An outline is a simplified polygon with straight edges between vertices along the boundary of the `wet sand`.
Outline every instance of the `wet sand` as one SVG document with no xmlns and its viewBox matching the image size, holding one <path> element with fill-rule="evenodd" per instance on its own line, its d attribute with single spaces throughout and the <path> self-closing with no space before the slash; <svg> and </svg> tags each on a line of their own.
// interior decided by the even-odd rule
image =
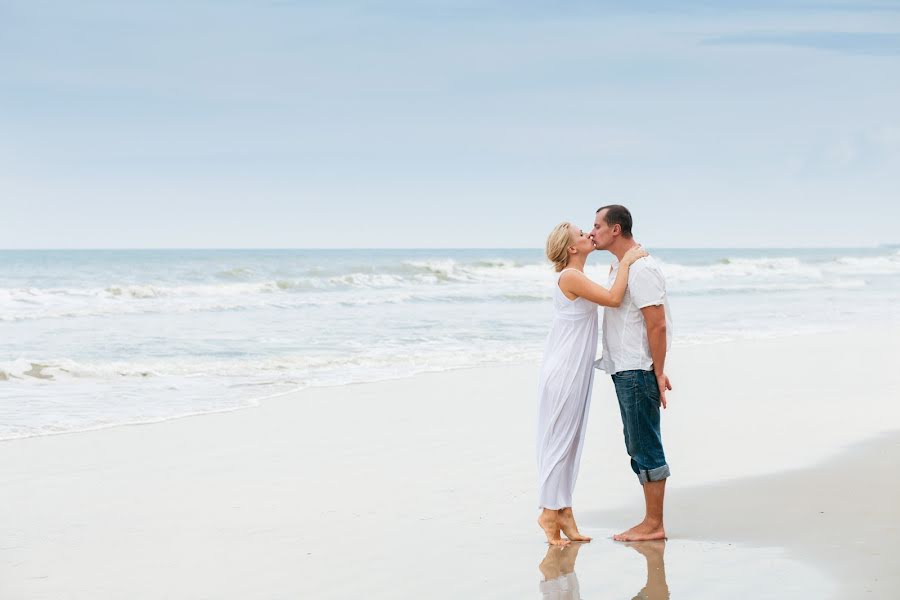
<svg viewBox="0 0 900 600">
<path fill-rule="evenodd" d="M 900 574 L 897 570 L 896 544 L 900 534 L 900 431 L 855 445 L 838 456 L 813 467 L 771 475 L 747 478 L 685 489 L 672 486 L 667 503 L 668 535 L 674 540 L 696 540 L 739 543 L 754 546 L 787 548 L 787 557 L 821 567 L 820 577 L 835 582 L 837 589 L 836 598 L 851 600 L 863 597 L 886 598 L 900 597 Z M 589 511 L 581 519 L 586 525 L 601 526 L 635 519 L 637 514 L 633 507 L 622 507 L 613 510 Z"/>
<path fill-rule="evenodd" d="M 428 374 L 410 379 L 306 391 L 265 402 L 260 408 L 145 425 L 0 443 L 0 596 L 19 599 L 274 598 L 541 597 L 547 548 L 537 527 L 533 429 L 537 367 L 532 364 Z M 675 348 L 669 370 L 674 386 L 663 427 L 673 475 L 669 486 L 665 575 L 672 598 L 752 597 L 756 598 L 859 597 L 869 588 L 888 597 L 898 594 L 897 581 L 886 569 L 898 527 L 896 476 L 900 386 L 885 364 L 899 351 L 897 331 L 853 332 Z M 649 582 L 647 557 L 608 538 L 637 519 L 641 493 L 624 455 L 618 411 L 609 380 L 601 376 L 596 386 L 574 507 L 583 530 L 597 539 L 579 550 L 573 569 L 584 597 L 632 597 Z"/>
</svg>

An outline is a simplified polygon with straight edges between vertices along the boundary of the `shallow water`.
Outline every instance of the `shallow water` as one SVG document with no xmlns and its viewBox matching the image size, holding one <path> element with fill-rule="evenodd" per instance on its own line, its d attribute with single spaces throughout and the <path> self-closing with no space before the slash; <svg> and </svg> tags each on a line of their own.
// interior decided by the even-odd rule
<svg viewBox="0 0 900 600">
<path fill-rule="evenodd" d="M 689 540 L 676 540 L 622 544 L 610 540 L 613 531 L 589 531 L 596 538 L 589 544 L 571 544 L 563 549 L 532 545 L 532 559 L 527 564 L 530 575 L 525 580 L 503 583 L 496 573 L 485 573 L 481 597 L 502 598 L 530 598 L 551 600 L 574 600 L 588 598 L 667 600 L 719 600 L 723 598 L 750 598 L 768 600 L 785 600 L 799 598 L 828 598 L 835 592 L 835 585 L 824 572 L 813 566 L 790 558 L 785 549 Z M 429 597 L 449 598 L 473 592 L 465 585 L 465 589 L 439 590 Z M 520 552 L 516 552 L 518 561 L 524 559 Z"/>
<path fill-rule="evenodd" d="M 750 598 L 766 600 L 792 600 L 798 598 L 829 598 L 836 591 L 834 583 L 824 572 L 812 565 L 792 559 L 784 549 L 689 540 L 670 540 L 666 542 L 623 544 L 611 541 L 612 530 L 582 530 L 596 538 L 588 544 L 573 544 L 561 550 L 538 542 L 539 532 L 529 540 L 484 543 L 475 537 L 464 547 L 438 549 L 446 540 L 410 541 L 405 550 L 392 550 L 395 544 L 387 543 L 385 552 L 391 559 L 369 563 L 356 570 L 356 578 L 331 586 L 316 587 L 326 598 L 367 597 L 381 598 L 422 597 L 441 599 L 471 598 L 557 600 L 576 600 L 583 598 L 667 600 L 720 600 L 724 598 Z M 379 577 L 389 572 L 387 579 Z"/>
<path fill-rule="evenodd" d="M 557 558 L 543 558 L 541 564 L 568 568 L 572 562 L 580 594 L 534 595 L 540 598 L 645 598 L 649 600 L 682 599 L 696 600 L 730 598 L 780 599 L 799 598 L 827 598 L 834 590 L 834 584 L 815 567 L 788 558 L 785 550 L 777 548 L 756 548 L 724 543 L 677 540 L 620 544 L 601 539 L 579 548 L 565 549 Z M 577 554 L 574 562 L 566 553 Z M 613 532 L 604 532 L 604 538 Z"/>
</svg>

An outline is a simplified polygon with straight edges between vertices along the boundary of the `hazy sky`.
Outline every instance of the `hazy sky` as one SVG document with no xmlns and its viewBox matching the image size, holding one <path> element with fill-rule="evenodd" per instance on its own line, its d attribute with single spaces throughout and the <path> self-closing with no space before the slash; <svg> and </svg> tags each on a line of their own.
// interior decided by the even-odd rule
<svg viewBox="0 0 900 600">
<path fill-rule="evenodd" d="M 587 228 L 598 205 L 619 201 L 633 209 L 638 239 L 652 246 L 867 245 L 900 241 L 900 2 L 779 0 L 650 2 L 422 1 L 390 2 L 194 0 L 90 1 L 0 0 L 0 247 L 539 247 L 557 221 L 572 219 Z"/>
</svg>

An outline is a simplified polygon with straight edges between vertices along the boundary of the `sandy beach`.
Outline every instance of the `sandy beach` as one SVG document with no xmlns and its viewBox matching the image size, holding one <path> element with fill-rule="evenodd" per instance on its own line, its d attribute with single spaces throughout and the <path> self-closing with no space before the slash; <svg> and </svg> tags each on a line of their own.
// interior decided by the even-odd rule
<svg viewBox="0 0 900 600">
<path fill-rule="evenodd" d="M 295 2 L 11 2 L 2 2 L 0 165 L 0 600 L 599 600 L 900 600 L 900 379 L 893 372 L 900 353 L 900 77 L 900 2 Z M 655 384 L 647 373 L 618 378 L 622 408 L 608 373 L 651 368 L 664 346 L 670 384 L 658 445 L 655 412 L 638 402 Z M 570 505 L 585 543 L 562 546 L 542 508 Z M 630 447 L 647 479 L 672 478 L 642 490 L 625 447 L 623 413 Z M 666 538 L 637 544 L 613 541 L 644 521 L 638 535 Z M 654 531 L 664 486 L 665 533 Z M 637 245 L 648 253 L 634 262 L 627 253 Z"/>
<path fill-rule="evenodd" d="M 563 557 L 548 556 L 536 519 L 533 429 L 537 364 L 466 369 L 383 382 L 313 389 L 266 401 L 259 408 L 81 433 L 0 442 L 0 596 L 19 599 L 190 598 L 538 598 L 573 570 L 584 597 L 631 597 L 649 583 L 647 595 L 659 594 L 661 571 L 672 598 L 896 597 L 900 592 L 894 552 L 900 514 L 900 387 L 891 365 L 900 352 L 896 328 L 675 347 L 668 368 L 674 387 L 662 426 L 673 475 L 668 489 L 666 546 L 629 548 L 608 538 L 641 517 L 641 494 L 624 454 L 618 410 L 608 377 L 598 377 L 575 502 L 581 528 L 596 540 Z"/>
</svg>

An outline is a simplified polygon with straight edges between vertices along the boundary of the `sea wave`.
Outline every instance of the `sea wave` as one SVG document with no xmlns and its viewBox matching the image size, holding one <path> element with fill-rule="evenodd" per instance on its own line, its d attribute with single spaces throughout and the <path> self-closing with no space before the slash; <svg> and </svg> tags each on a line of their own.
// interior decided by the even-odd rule
<svg viewBox="0 0 900 600">
<path fill-rule="evenodd" d="M 411 280 L 426 283 L 457 282 L 467 283 L 478 282 L 489 282 L 493 280 L 545 280 L 550 272 L 549 265 L 542 263 L 519 263 L 515 261 L 504 259 L 479 260 L 472 263 L 463 262 L 453 259 L 443 259 L 412 261 L 402 261 L 402 265 L 411 275 Z"/>
<path fill-rule="evenodd" d="M 684 265 L 676 263 L 660 262 L 669 284 L 678 285 L 678 283 L 740 278 L 754 278 L 759 281 L 794 279 L 795 280 L 821 280 L 845 276 L 856 276 L 900 274 L 900 255 L 893 254 L 888 256 L 858 257 L 836 257 L 827 261 L 805 261 L 796 257 L 762 258 L 726 258 L 712 264 L 698 265 Z"/>
<path fill-rule="evenodd" d="M 85 431 L 127 424 L 150 423 L 203 414 L 227 411 L 256 406 L 263 399 L 312 387 L 330 386 L 404 378 L 423 373 L 538 359 L 538 344 L 526 344 L 511 353 L 505 343 L 476 351 L 450 348 L 424 354 L 374 348 L 364 355 L 251 357 L 231 360 L 211 360 L 181 359 L 96 362 L 27 357 L 0 363 L 0 436 L 0 440 Z"/>
<path fill-rule="evenodd" d="M 322 267 L 305 270 L 303 275 L 287 275 L 249 280 L 262 270 L 231 266 L 214 271 L 216 282 L 182 282 L 176 281 L 122 282 L 91 286 L 41 287 L 0 287 L 0 321 L 23 321 L 40 319 L 143 314 L 237 311 L 259 308 L 298 309 L 321 306 L 369 306 L 387 304 L 482 301 L 503 303 L 546 302 L 556 275 L 546 262 L 522 262 L 501 257 L 467 260 L 449 258 L 409 260 L 339 272 Z M 713 258 L 701 264 L 660 260 L 671 294 L 718 294 L 729 291 L 770 292 L 827 289 L 837 290 L 867 287 L 869 279 L 900 274 L 900 252 L 870 256 L 836 256 L 826 259 L 809 260 L 799 256 Z M 606 254 L 592 259 L 585 272 L 600 283 L 606 282 L 608 265 Z"/>
<path fill-rule="evenodd" d="M 819 290 L 841 290 L 862 289 L 867 287 L 867 282 L 862 279 L 846 279 L 842 280 L 799 282 L 758 282 L 742 283 L 737 281 L 729 282 L 725 281 L 698 289 L 689 287 L 677 288 L 668 292 L 673 296 L 712 296 L 724 294 L 745 293 L 756 294 L 790 292 L 801 292 Z"/>
<path fill-rule="evenodd" d="M 0 321 L 26 321 L 43 319 L 150 314 L 180 314 L 196 312 L 220 312 L 245 310 L 257 308 L 300 309 L 321 306 L 366 306 L 376 304 L 395 304 L 411 300 L 414 295 L 409 291 L 387 288 L 374 294 L 294 293 L 301 287 L 290 281 L 278 280 L 264 283 L 214 286 L 173 286 L 139 285 L 111 286 L 104 288 L 74 288 L 62 289 L 16 288 L 0 289 Z"/>
<path fill-rule="evenodd" d="M 833 262 L 840 270 L 852 270 L 860 274 L 893 274 L 900 273 L 900 250 L 896 254 L 885 256 L 879 256 L 867 258 L 851 257 L 836 257 Z"/>
<path fill-rule="evenodd" d="M 146 358 L 124 361 L 78 361 L 63 357 L 55 358 L 20 357 L 14 360 L 0 362 L 0 380 L 8 385 L 38 381 L 44 385 L 65 383 L 86 379 L 113 380 L 143 380 L 173 378 L 202 378 L 215 377 L 235 383 L 316 385 L 325 379 L 338 383 L 379 379 L 379 374 L 400 376 L 409 372 L 438 371 L 495 363 L 503 363 L 537 356 L 539 343 L 524 344 L 512 352 L 506 343 L 496 342 L 483 347 L 477 352 L 459 342 L 457 346 L 443 344 L 438 348 L 411 355 L 399 347 L 370 348 L 363 352 L 343 352 L 331 354 L 308 354 L 244 357 L 229 359 L 180 358 L 152 359 Z"/>
</svg>

